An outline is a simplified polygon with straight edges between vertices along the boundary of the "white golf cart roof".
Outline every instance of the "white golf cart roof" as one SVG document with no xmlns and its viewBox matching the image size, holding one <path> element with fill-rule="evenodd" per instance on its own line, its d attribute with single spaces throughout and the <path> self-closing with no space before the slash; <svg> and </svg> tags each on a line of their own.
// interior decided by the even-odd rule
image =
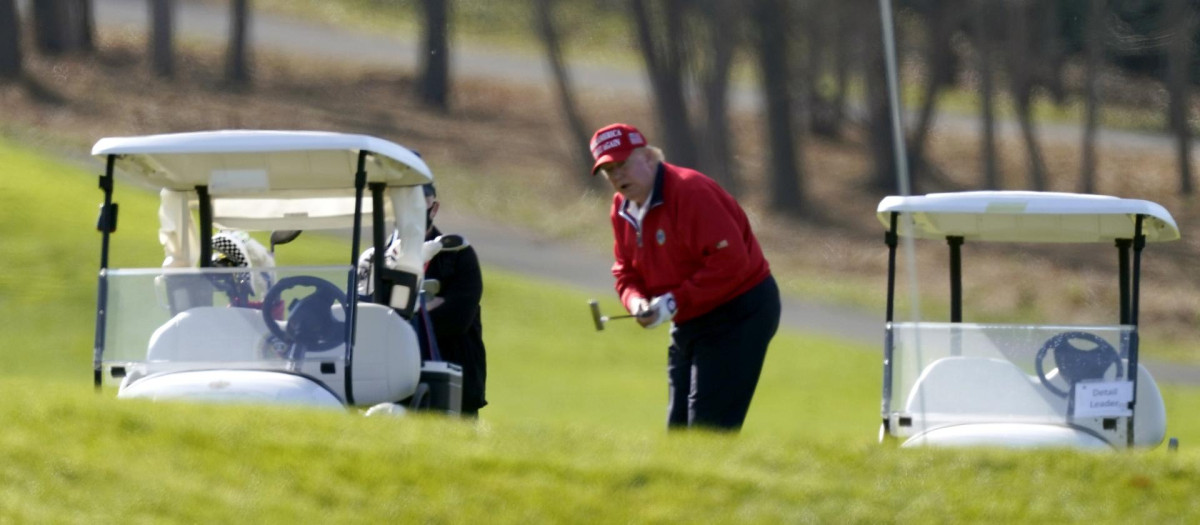
<svg viewBox="0 0 1200 525">
<path fill-rule="evenodd" d="M 944 239 L 950 236 L 964 237 L 968 241 L 1078 243 L 1108 241 L 1134 238 L 1135 218 L 1143 214 L 1143 232 L 1148 242 L 1175 241 L 1180 235 L 1176 222 L 1165 208 L 1153 202 L 1107 196 L 1065 193 L 1016 191 L 975 191 L 952 193 L 938 193 L 921 196 L 890 196 L 883 199 L 877 207 L 877 219 L 889 229 L 892 212 L 912 215 L 912 230 L 903 219 L 897 223 L 899 235 L 927 239 Z"/>
<path fill-rule="evenodd" d="M 368 182 L 382 182 L 390 186 L 411 186 L 432 182 L 432 174 L 422 159 L 412 151 L 394 143 L 370 136 L 328 132 L 292 131 L 226 130 L 125 137 L 102 138 L 93 146 L 92 155 L 102 157 L 117 155 L 116 168 L 139 183 L 155 189 L 194 190 L 198 186 L 208 186 L 211 194 L 353 188 L 359 151 L 368 151 Z"/>
<path fill-rule="evenodd" d="M 303 230 L 345 228 L 352 226 L 357 165 L 360 152 L 367 152 L 364 165 L 368 183 L 384 183 L 389 189 L 413 188 L 433 181 L 431 170 L 415 152 L 389 141 L 365 135 L 310 131 L 224 130 L 99 139 L 91 154 L 103 159 L 115 155 L 114 168 L 139 186 L 161 191 L 165 215 L 160 214 L 165 230 L 178 230 L 181 208 L 196 207 L 196 187 L 205 187 L 213 199 L 213 221 L 218 227 L 251 230 L 296 229 Z M 384 211 L 390 226 L 401 208 L 415 207 L 414 218 L 424 217 L 423 197 L 398 207 L 397 196 L 390 189 Z M 370 194 L 364 197 L 364 219 L 370 224 Z"/>
<path fill-rule="evenodd" d="M 208 186 L 211 194 L 255 192 L 300 191 L 307 189 L 353 188 L 359 151 L 370 151 L 367 160 L 368 182 L 384 182 L 389 186 L 419 186 L 434 179 L 423 159 L 406 147 L 365 135 L 327 132 L 255 131 L 248 129 L 150 135 L 143 137 L 114 137 L 99 139 L 90 154 L 99 157 L 116 156 L 116 168 L 144 186 L 177 191 L 191 191 L 198 186 Z"/>
</svg>

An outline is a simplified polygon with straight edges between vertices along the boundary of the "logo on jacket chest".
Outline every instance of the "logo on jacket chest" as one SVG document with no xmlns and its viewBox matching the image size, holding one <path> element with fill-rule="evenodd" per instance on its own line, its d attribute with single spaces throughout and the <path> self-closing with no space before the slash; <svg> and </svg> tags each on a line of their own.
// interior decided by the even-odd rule
<svg viewBox="0 0 1200 525">
<path fill-rule="evenodd" d="M 666 240 L 666 234 L 664 230 L 660 228 L 655 233 L 655 241 L 657 245 L 661 246 L 665 244 Z M 642 232 L 638 230 L 636 237 L 636 243 L 638 247 L 643 247 L 642 236 Z"/>
</svg>

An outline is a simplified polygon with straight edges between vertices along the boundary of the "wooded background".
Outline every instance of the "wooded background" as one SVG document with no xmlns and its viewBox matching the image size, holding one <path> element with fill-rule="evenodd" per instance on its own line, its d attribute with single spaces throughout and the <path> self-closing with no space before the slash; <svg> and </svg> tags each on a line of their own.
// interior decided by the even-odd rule
<svg viewBox="0 0 1200 525">
<path fill-rule="evenodd" d="M 609 13 L 644 65 L 659 131 L 658 140 L 675 163 L 698 167 L 736 195 L 743 192 L 746 178 L 738 174 L 731 149 L 731 84 L 739 67 L 752 72 L 761 93 L 769 205 L 773 212 L 802 218 L 806 213 L 805 136 L 837 138 L 854 128 L 865 136 L 871 164 L 871 192 L 896 192 L 896 169 L 886 85 L 879 3 L 873 0 L 523 0 L 529 23 L 520 29 L 539 41 L 551 70 L 563 126 L 580 146 L 573 154 L 577 163 L 587 164 L 586 142 L 594 128 L 607 122 L 588 122 L 580 108 L 568 58 L 577 17 L 565 24 L 563 13 L 578 9 Z M 1193 107 L 1190 94 L 1197 79 L 1198 0 L 897 0 L 895 4 L 902 82 L 909 101 L 905 130 L 914 193 L 943 175 L 925 153 L 940 104 L 948 93 L 969 93 L 967 106 L 954 109 L 978 118 L 979 163 L 976 189 L 1000 189 L 996 127 L 1004 103 L 1018 123 L 1026 160 L 1019 189 L 1044 190 L 1067 176 L 1076 191 L 1096 192 L 1096 136 L 1102 108 L 1112 105 L 1128 106 L 1159 116 L 1176 143 L 1178 191 L 1185 196 L 1195 192 L 1190 166 Z M 93 0 L 0 0 L 0 79 L 21 79 L 23 57 L 32 52 L 47 57 L 95 53 L 96 27 L 93 21 Z M 419 0 L 382 2 L 376 4 L 409 4 L 423 42 L 415 94 L 428 107 L 451 112 L 454 80 L 451 76 L 455 6 L 467 0 Z M 1082 103 L 1079 173 L 1049 173 L 1042 151 L 1036 102 Z M 228 0 L 230 21 L 225 76 L 229 90 L 254 89 L 253 39 L 248 28 L 255 9 L 251 0 Z M 148 0 L 147 63 L 158 76 L 176 75 L 174 33 L 177 0 Z M 1138 88 L 1121 89 L 1124 79 L 1136 79 Z M 1161 96 L 1146 95 L 1147 81 Z"/>
</svg>

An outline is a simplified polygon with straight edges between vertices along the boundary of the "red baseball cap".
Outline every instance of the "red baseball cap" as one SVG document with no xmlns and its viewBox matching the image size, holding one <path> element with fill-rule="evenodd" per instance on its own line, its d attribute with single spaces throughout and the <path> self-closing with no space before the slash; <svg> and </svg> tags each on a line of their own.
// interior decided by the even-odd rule
<svg viewBox="0 0 1200 525">
<path fill-rule="evenodd" d="M 595 132 L 590 143 L 590 149 L 595 161 L 592 170 L 593 176 L 600 166 L 606 163 L 623 161 L 627 159 L 633 150 L 647 145 L 643 135 L 637 128 L 623 123 L 614 123 L 601 128 Z"/>
</svg>

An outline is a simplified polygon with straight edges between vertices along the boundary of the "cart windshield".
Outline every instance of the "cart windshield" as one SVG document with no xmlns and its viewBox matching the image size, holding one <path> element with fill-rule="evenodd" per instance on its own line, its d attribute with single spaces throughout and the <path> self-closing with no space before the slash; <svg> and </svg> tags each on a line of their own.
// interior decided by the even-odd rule
<svg viewBox="0 0 1200 525">
<path fill-rule="evenodd" d="M 960 323 L 892 323 L 888 328 L 892 349 L 892 362 L 885 366 L 883 413 L 895 435 L 909 435 L 943 426 L 971 423 L 1080 423 L 1085 411 L 1072 406 L 1081 385 L 1119 381 L 1129 378 L 1127 357 L 1134 326 L 1093 326 L 992 325 Z"/>
<path fill-rule="evenodd" d="M 346 331 L 343 304 L 351 268 L 347 266 L 306 267 L 163 269 L 120 269 L 103 272 L 100 285 L 106 288 L 107 300 L 99 359 L 111 378 L 131 369 L 152 374 L 155 367 L 172 370 L 229 367 L 298 369 L 298 361 L 340 362 L 344 360 Z"/>
</svg>

